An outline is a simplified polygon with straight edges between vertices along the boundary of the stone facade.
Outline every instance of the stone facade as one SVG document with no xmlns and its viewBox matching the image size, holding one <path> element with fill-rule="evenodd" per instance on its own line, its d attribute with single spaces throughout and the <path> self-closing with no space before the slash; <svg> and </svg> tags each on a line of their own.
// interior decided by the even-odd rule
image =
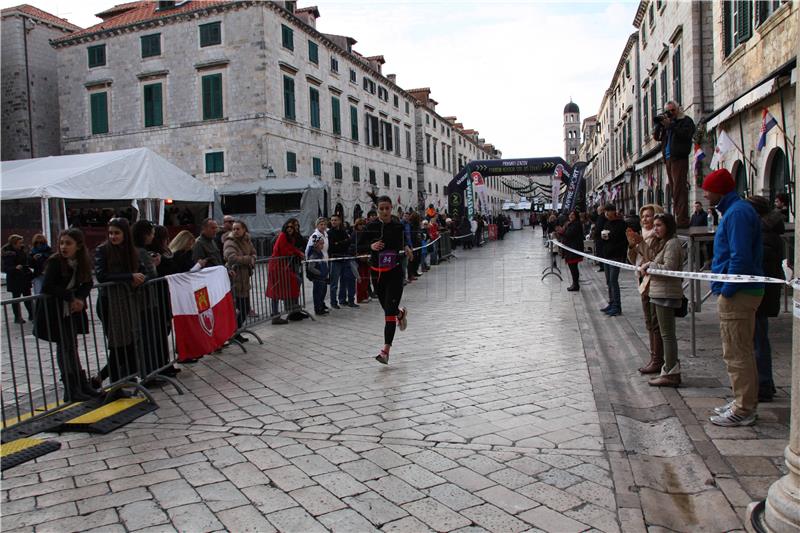
<svg viewBox="0 0 800 533">
<path fill-rule="evenodd" d="M 790 163 L 796 129 L 794 112 L 796 91 L 790 78 L 797 52 L 793 46 L 798 37 L 797 6 L 791 2 L 783 3 L 766 2 L 750 13 L 750 36 L 737 43 L 727 33 L 730 6 L 715 3 L 713 13 L 714 27 L 718 29 L 714 35 L 714 87 L 716 114 L 708 123 L 718 132 L 723 130 L 743 151 L 733 150 L 723 156 L 722 163 L 735 176 L 740 193 L 763 195 L 772 199 L 778 192 L 789 193 Z M 768 133 L 765 147 L 759 152 L 757 147 L 764 108 L 768 109 L 779 125 Z M 731 113 L 725 110 L 737 99 L 736 112 Z"/>
<path fill-rule="evenodd" d="M 396 84 L 394 75 L 382 75 L 383 56 L 364 57 L 352 50 L 353 38 L 318 33 L 314 26 L 320 12 L 313 8 L 286 10 L 281 2 L 236 2 L 180 13 L 112 32 L 101 31 L 57 42 L 60 73 L 60 99 L 63 148 L 65 153 L 93 152 L 144 146 L 154 150 L 188 172 L 214 186 L 232 182 L 262 179 L 268 175 L 284 177 L 317 175 L 330 184 L 330 208 L 343 210 L 348 220 L 357 208 L 366 211 L 372 203 L 369 194 L 387 194 L 403 208 L 417 207 L 428 192 L 420 196 L 419 184 L 438 184 L 439 195 L 430 197 L 446 206 L 444 187 L 453 175 L 437 154 L 438 165 L 423 164 L 423 180 L 419 176 L 418 116 L 422 109 L 419 101 Z M 221 74 L 222 118 L 203 119 L 203 77 Z M 144 85 L 162 83 L 163 125 L 145 127 Z M 91 134 L 90 99 L 93 92 L 108 92 L 109 133 Z M 220 22 L 220 44 L 200 47 L 199 26 Z M 160 33 L 161 54 L 142 60 L 140 38 Z M 88 68 L 88 47 L 106 44 L 106 66 Z M 206 154 L 222 152 L 223 168 L 207 168 Z M 293 87 L 294 113 L 287 113 L 287 82 Z M 446 136 L 436 131 L 442 145 L 452 146 Z M 292 47 L 284 42 L 286 32 L 291 33 Z M 356 110 L 354 128 L 350 109 Z M 338 101 L 338 120 L 333 117 Z"/>
<path fill-rule="evenodd" d="M 563 121 L 564 145 L 565 146 L 564 157 L 565 161 L 571 166 L 580 159 L 578 155 L 581 142 L 581 134 L 580 130 L 581 124 L 579 106 L 571 101 L 565 106 L 563 115 L 564 119 Z"/>
<path fill-rule="evenodd" d="M 60 155 L 57 64 L 56 52 L 49 44 L 50 40 L 62 37 L 80 28 L 50 14 L 25 5 L 2 10 L 0 32 L 2 96 L 2 160 L 11 160 Z"/>
</svg>

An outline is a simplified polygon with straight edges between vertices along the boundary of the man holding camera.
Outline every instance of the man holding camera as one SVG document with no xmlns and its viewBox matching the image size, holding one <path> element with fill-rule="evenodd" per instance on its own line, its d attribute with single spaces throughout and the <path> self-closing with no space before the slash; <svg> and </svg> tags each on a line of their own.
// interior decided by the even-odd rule
<svg viewBox="0 0 800 533">
<path fill-rule="evenodd" d="M 654 117 L 654 126 L 653 139 L 662 143 L 662 152 L 672 196 L 673 212 L 678 228 L 687 228 L 690 224 L 688 205 L 688 195 L 689 191 L 688 180 L 689 156 L 692 146 L 692 139 L 696 128 L 692 119 L 684 114 L 680 106 L 672 100 L 665 105 L 665 112 Z"/>
</svg>

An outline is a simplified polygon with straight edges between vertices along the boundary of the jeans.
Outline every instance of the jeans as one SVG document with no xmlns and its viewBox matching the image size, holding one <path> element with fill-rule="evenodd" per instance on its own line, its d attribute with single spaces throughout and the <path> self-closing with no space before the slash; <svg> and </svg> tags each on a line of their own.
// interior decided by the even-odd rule
<svg viewBox="0 0 800 533">
<path fill-rule="evenodd" d="M 774 384 L 772 370 L 771 351 L 771 347 L 768 335 L 768 317 L 757 315 L 755 319 L 754 345 L 756 362 L 758 374 L 759 390 L 762 396 L 773 396 Z"/>
<path fill-rule="evenodd" d="M 330 261 L 330 300 L 332 304 L 338 303 L 344 303 L 344 297 L 346 282 L 345 280 L 346 272 L 349 268 L 349 261 Z"/>
<path fill-rule="evenodd" d="M 606 264 L 604 269 L 608 291 L 609 302 L 611 306 L 621 309 L 621 302 L 619 280 L 620 268 L 615 266 L 608 265 Z"/>
<path fill-rule="evenodd" d="M 314 280 L 313 283 L 313 296 L 314 306 L 315 312 L 321 312 L 325 307 L 325 298 L 327 291 L 328 283 L 323 280 Z"/>
</svg>

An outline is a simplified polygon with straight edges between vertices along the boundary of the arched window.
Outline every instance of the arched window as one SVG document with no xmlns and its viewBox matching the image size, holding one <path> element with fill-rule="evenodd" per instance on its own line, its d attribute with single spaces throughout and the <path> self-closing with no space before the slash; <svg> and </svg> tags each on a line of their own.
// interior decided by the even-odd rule
<svg viewBox="0 0 800 533">
<path fill-rule="evenodd" d="M 334 210 L 334 215 L 338 215 L 343 221 L 344 219 L 344 209 L 341 203 L 337 203 Z"/>
<path fill-rule="evenodd" d="M 747 193 L 747 182 L 746 169 L 744 164 L 739 159 L 734 163 L 732 175 L 734 176 L 736 187 L 736 192 L 740 197 L 744 197 Z"/>
<path fill-rule="evenodd" d="M 769 193 L 770 205 L 774 205 L 775 196 L 780 193 L 788 192 L 789 176 L 788 160 L 785 155 L 782 149 L 776 148 L 770 156 L 770 164 L 768 165 L 767 176 L 769 183 Z"/>
<path fill-rule="evenodd" d="M 354 207 L 353 214 L 353 221 L 363 216 L 363 210 L 361 206 L 357 203 Z"/>
</svg>

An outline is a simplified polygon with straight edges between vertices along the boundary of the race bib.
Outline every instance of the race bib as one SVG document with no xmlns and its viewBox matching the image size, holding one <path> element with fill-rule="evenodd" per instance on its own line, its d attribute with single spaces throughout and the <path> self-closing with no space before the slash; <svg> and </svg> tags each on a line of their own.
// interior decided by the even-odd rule
<svg viewBox="0 0 800 533">
<path fill-rule="evenodd" d="M 378 257 L 378 263 L 377 267 L 383 269 L 391 269 L 397 266 L 398 259 L 398 255 L 396 251 L 387 250 L 379 252 Z"/>
</svg>

